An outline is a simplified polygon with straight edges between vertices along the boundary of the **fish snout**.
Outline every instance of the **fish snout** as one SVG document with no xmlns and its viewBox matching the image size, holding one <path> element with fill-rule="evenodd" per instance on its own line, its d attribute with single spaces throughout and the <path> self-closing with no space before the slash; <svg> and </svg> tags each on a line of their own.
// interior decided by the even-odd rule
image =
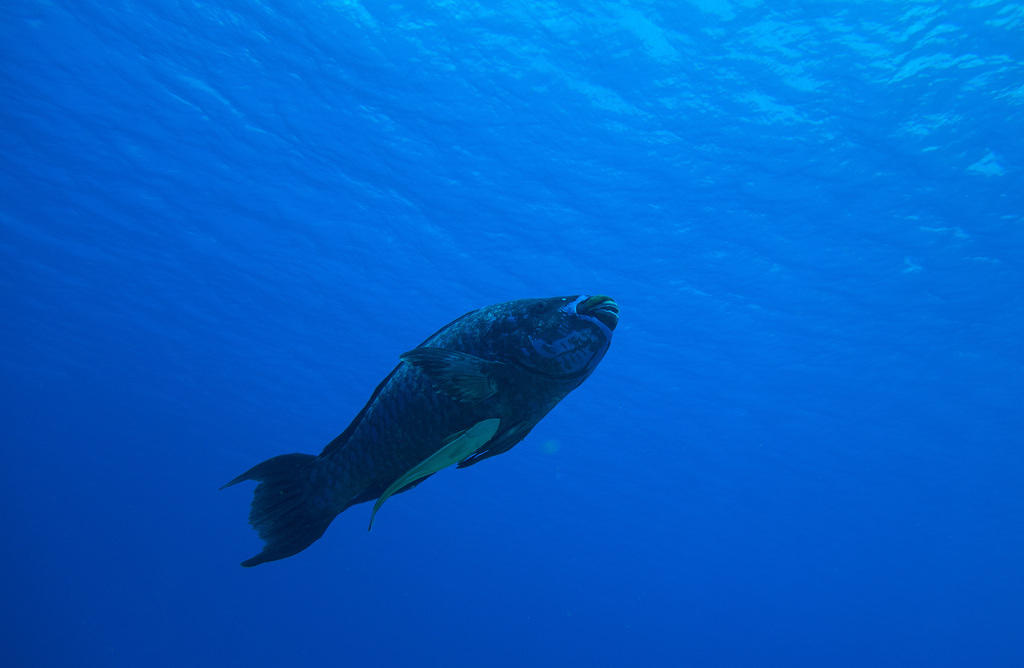
<svg viewBox="0 0 1024 668">
<path fill-rule="evenodd" d="M 614 330 L 619 320 L 619 307 L 613 298 L 605 295 L 597 295 L 587 297 L 578 303 L 576 310 L 578 314 L 595 318 L 607 326 L 610 330 Z"/>
</svg>

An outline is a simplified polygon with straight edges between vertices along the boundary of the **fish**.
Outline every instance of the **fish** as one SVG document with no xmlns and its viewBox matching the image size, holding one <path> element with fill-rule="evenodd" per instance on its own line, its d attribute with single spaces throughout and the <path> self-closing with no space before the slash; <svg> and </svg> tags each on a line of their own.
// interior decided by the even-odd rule
<svg viewBox="0 0 1024 668">
<path fill-rule="evenodd" d="M 412 489 L 445 467 L 465 468 L 512 449 L 560 401 L 589 377 L 606 353 L 620 316 L 617 301 L 603 294 L 513 300 L 470 311 L 441 328 L 415 348 L 400 355 L 398 364 L 378 385 L 363 408 L 342 433 L 328 443 L 318 455 L 296 453 L 280 455 L 259 463 L 224 485 L 222 489 L 247 481 L 256 482 L 248 520 L 264 543 L 261 551 L 240 564 L 249 567 L 298 554 L 320 538 L 337 515 L 356 504 L 373 501 L 368 530 L 384 503 L 393 495 Z"/>
</svg>

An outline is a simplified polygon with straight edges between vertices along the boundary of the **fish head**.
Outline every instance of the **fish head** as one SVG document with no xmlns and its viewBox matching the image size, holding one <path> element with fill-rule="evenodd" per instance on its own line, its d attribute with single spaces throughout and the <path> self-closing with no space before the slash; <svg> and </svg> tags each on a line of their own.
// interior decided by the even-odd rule
<svg viewBox="0 0 1024 668">
<path fill-rule="evenodd" d="M 517 363 L 539 374 L 559 378 L 582 377 L 592 372 L 607 350 L 619 318 L 618 304 L 610 297 L 602 295 L 577 295 L 527 301 L 522 304 L 526 313 L 520 313 L 512 336 L 514 343 L 511 351 Z"/>
</svg>

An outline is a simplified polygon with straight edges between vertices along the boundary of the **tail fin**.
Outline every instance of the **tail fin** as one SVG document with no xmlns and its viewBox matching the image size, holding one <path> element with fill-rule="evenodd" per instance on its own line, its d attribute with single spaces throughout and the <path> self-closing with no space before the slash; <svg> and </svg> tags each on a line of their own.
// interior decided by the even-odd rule
<svg viewBox="0 0 1024 668">
<path fill-rule="evenodd" d="M 254 480 L 260 483 L 255 490 L 248 520 L 265 542 L 263 551 L 240 564 L 246 567 L 291 556 L 301 551 L 320 538 L 335 516 L 312 503 L 310 475 L 316 456 L 304 454 L 289 454 L 275 457 L 262 462 L 224 485 L 222 489 L 247 480 Z"/>
</svg>

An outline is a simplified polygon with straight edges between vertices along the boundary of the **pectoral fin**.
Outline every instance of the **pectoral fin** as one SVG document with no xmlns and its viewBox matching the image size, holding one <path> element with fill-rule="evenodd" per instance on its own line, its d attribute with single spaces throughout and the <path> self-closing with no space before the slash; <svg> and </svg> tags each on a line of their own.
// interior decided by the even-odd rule
<svg viewBox="0 0 1024 668">
<path fill-rule="evenodd" d="M 465 430 L 452 435 L 441 448 L 397 479 L 379 497 L 373 508 L 368 529 L 371 529 L 376 512 L 389 497 L 408 485 L 462 460 L 468 457 L 485 445 L 497 432 L 501 421 L 497 418 L 490 418 L 477 423 Z"/>
<path fill-rule="evenodd" d="M 461 401 L 475 401 L 485 399 L 495 394 L 498 388 L 495 376 L 504 365 L 499 362 L 490 361 L 466 353 L 438 348 L 423 347 L 402 354 L 401 359 L 421 369 L 442 390 Z"/>
</svg>

